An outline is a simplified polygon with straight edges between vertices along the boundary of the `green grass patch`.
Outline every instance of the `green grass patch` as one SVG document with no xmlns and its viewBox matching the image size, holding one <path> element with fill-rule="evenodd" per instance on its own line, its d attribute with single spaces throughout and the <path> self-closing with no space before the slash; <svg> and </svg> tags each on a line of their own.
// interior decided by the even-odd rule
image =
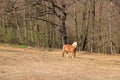
<svg viewBox="0 0 120 80">
<path fill-rule="evenodd" d="M 23 45 L 11 45 L 12 47 L 17 48 L 27 48 L 27 46 Z"/>
</svg>

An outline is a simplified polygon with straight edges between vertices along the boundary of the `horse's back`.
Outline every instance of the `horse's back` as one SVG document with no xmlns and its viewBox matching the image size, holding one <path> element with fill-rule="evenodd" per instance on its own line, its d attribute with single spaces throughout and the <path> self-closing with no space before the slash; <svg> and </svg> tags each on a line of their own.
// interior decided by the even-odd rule
<svg viewBox="0 0 120 80">
<path fill-rule="evenodd" d="M 67 44 L 63 46 L 63 50 L 68 51 L 74 51 L 75 49 L 75 47 L 71 45 Z"/>
</svg>

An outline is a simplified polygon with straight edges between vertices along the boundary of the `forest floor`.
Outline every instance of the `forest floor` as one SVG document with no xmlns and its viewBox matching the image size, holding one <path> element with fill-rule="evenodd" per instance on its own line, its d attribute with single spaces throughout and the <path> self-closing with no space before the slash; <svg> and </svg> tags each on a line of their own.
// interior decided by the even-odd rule
<svg viewBox="0 0 120 80">
<path fill-rule="evenodd" d="M 33 48 L 25 48 L 27 49 L 16 48 L 5 46 L 0 46 L 0 80 L 120 80 L 120 55 L 115 55 L 99 54 L 84 52 L 77 52 L 77 57 L 74 59 L 70 58 L 72 57 L 67 58 L 65 57 L 61 57 L 61 50 L 54 50 L 50 51 L 37 49 Z"/>
</svg>

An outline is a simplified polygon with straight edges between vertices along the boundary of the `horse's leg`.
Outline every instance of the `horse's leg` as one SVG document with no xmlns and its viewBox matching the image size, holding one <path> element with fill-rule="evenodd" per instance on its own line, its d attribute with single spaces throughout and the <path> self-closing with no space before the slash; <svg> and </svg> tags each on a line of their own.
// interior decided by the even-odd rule
<svg viewBox="0 0 120 80">
<path fill-rule="evenodd" d="M 65 51 L 63 49 L 62 53 L 62 57 L 64 57 L 64 53 Z"/>
<path fill-rule="evenodd" d="M 68 51 L 66 51 L 66 55 L 67 59 L 69 56 L 68 55 Z"/>
<path fill-rule="evenodd" d="M 74 52 L 72 52 L 72 58 L 74 58 Z"/>
<path fill-rule="evenodd" d="M 76 56 L 76 50 L 74 53 L 74 59 Z"/>
<path fill-rule="evenodd" d="M 75 58 L 76 54 L 76 52 L 72 52 L 72 58 Z"/>
</svg>

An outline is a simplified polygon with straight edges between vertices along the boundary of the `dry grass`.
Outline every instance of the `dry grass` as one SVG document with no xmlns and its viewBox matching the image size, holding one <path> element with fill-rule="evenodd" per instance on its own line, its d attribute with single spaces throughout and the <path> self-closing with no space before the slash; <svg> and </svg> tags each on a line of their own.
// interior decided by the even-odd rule
<svg viewBox="0 0 120 80">
<path fill-rule="evenodd" d="M 77 58 L 74 59 L 70 58 L 65 58 L 61 57 L 61 50 L 47 51 L 41 51 L 38 49 L 23 49 L 17 48 L 5 47 L 1 46 L 0 49 L 0 80 L 119 80 L 120 78 L 120 55 L 112 55 L 94 54 L 86 54 L 78 52 L 77 53 Z"/>
</svg>

